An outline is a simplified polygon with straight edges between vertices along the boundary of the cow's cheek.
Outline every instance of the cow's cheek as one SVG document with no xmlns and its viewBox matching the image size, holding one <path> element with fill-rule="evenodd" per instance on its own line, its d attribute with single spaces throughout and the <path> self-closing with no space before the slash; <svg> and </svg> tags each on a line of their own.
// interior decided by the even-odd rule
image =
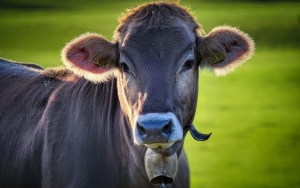
<svg viewBox="0 0 300 188">
<path fill-rule="evenodd" d="M 175 98 L 177 111 L 179 111 L 180 117 L 182 118 L 181 121 L 182 124 L 186 123 L 194 112 L 195 111 L 194 109 L 196 105 L 197 97 L 197 75 L 196 77 L 192 70 L 191 71 L 178 75 L 177 79 L 176 80 Z"/>
<path fill-rule="evenodd" d="M 136 114 L 135 109 L 135 103 L 134 99 L 138 98 L 136 97 L 139 91 L 136 91 L 136 87 L 137 88 L 135 83 L 136 81 L 129 76 L 123 75 L 125 74 L 120 74 L 118 77 L 117 85 L 118 87 L 118 94 L 121 107 L 125 115 L 128 117 L 130 125 L 132 126 L 134 121 L 134 115 Z"/>
</svg>

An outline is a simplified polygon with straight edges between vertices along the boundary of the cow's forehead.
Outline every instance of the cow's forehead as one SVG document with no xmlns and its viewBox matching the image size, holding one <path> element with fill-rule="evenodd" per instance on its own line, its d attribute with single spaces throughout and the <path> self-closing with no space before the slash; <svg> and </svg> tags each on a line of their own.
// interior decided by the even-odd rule
<svg viewBox="0 0 300 188">
<path fill-rule="evenodd" d="M 180 58 L 192 52 L 195 45 L 196 36 L 193 31 L 191 31 L 184 27 L 168 27 L 164 28 L 149 28 L 147 29 L 141 28 L 129 31 L 125 34 L 120 46 L 121 58 L 128 58 L 132 60 L 134 59 L 137 60 L 154 59 L 162 61 L 165 59 L 168 59 L 168 61 L 173 61 Z"/>
</svg>

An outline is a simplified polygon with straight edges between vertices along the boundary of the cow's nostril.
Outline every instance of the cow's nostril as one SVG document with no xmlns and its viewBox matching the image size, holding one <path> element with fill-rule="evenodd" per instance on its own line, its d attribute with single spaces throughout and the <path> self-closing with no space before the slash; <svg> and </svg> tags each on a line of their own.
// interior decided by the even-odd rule
<svg viewBox="0 0 300 188">
<path fill-rule="evenodd" d="M 145 128 L 139 123 L 137 123 L 137 127 L 140 134 L 143 136 L 147 134 Z"/>
<path fill-rule="evenodd" d="M 163 134 L 167 135 L 171 134 L 172 130 L 172 121 L 170 121 L 164 125 L 162 131 Z"/>
</svg>

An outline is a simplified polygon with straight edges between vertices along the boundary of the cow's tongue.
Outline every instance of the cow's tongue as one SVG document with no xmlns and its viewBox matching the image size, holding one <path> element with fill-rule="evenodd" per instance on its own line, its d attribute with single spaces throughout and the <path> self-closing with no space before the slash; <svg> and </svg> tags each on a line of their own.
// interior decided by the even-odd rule
<svg viewBox="0 0 300 188">
<path fill-rule="evenodd" d="M 150 148 L 148 148 L 145 154 L 145 167 L 149 181 L 153 184 L 159 184 L 163 187 L 163 184 L 169 184 L 173 182 L 175 178 L 177 170 L 178 162 L 177 155 L 175 152 L 173 155 L 167 156 L 162 155 L 154 150 Z"/>
</svg>

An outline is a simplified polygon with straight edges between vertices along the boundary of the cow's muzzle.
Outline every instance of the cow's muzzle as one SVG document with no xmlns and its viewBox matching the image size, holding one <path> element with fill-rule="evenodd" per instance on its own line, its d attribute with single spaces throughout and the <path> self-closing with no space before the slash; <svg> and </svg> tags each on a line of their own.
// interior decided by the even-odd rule
<svg viewBox="0 0 300 188">
<path fill-rule="evenodd" d="M 174 114 L 170 112 L 166 113 L 151 113 L 139 115 L 135 122 L 134 129 L 134 142 L 139 145 L 144 145 L 151 148 L 167 148 L 171 147 L 174 143 L 183 139 L 183 131 L 181 126 L 178 120 Z"/>
</svg>

